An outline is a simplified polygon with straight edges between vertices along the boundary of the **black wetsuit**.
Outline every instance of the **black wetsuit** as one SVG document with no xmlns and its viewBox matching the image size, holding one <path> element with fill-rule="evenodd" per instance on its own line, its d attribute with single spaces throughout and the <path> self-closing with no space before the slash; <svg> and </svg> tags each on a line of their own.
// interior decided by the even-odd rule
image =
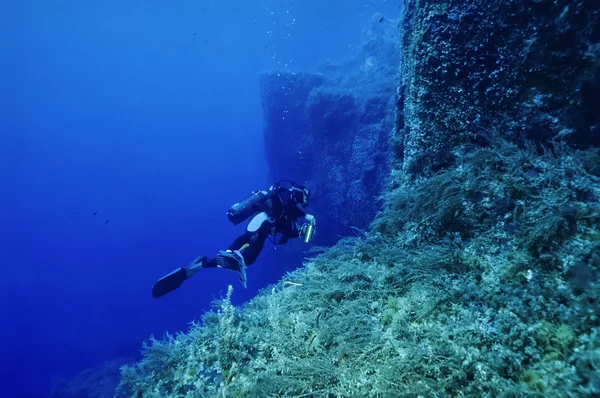
<svg viewBox="0 0 600 398">
<path fill-rule="evenodd" d="M 266 200 L 264 205 L 260 211 L 265 212 L 269 218 L 263 222 L 257 230 L 253 231 L 246 230 L 244 234 L 235 239 L 229 247 L 228 250 L 240 250 L 245 244 L 249 245 L 241 252 L 244 259 L 245 264 L 249 265 L 253 264 L 259 255 L 269 235 L 274 234 L 276 240 L 278 234 L 280 239 L 275 241 L 276 244 L 284 244 L 291 238 L 299 237 L 299 232 L 297 226 L 297 219 L 306 216 L 305 212 L 297 207 L 296 202 L 293 200 L 291 192 L 287 188 L 279 187 L 276 192 L 271 192 L 270 198 Z M 203 267 L 217 267 L 216 263 L 214 259 L 210 260 L 204 258 L 203 263 Z"/>
</svg>

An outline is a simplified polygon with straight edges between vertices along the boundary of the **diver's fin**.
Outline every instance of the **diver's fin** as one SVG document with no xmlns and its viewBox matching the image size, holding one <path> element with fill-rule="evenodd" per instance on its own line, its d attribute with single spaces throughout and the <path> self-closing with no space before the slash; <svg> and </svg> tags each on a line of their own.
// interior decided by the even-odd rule
<svg viewBox="0 0 600 398">
<path fill-rule="evenodd" d="M 152 296 L 155 298 L 159 298 L 180 287 L 185 280 L 190 278 L 202 268 L 202 259 L 198 259 L 193 262 L 191 266 L 186 269 L 181 267 L 178 268 L 158 280 L 154 285 L 152 289 Z"/>
<path fill-rule="evenodd" d="M 163 296 L 168 293 L 180 287 L 183 282 L 187 279 L 187 274 L 184 268 L 179 267 L 170 273 L 166 275 L 157 281 L 154 285 L 152 289 L 152 295 L 155 299 Z"/>
<path fill-rule="evenodd" d="M 237 250 L 231 251 L 230 249 L 225 251 L 220 251 L 216 258 L 217 266 L 220 268 L 224 268 L 232 270 L 238 273 L 240 282 L 244 288 L 247 288 L 247 282 L 246 267 L 245 262 L 243 257 L 241 253 Z"/>
<path fill-rule="evenodd" d="M 246 268 L 247 268 L 244 264 L 239 271 L 236 272 L 238 273 L 240 282 L 245 289 L 247 288 L 247 281 Z"/>
</svg>

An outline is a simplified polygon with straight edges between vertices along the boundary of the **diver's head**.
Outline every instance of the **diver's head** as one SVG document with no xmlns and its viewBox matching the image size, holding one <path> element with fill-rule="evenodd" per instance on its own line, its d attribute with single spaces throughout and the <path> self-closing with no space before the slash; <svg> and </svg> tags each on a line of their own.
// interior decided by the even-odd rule
<svg viewBox="0 0 600 398">
<path fill-rule="evenodd" d="M 310 190 L 306 187 L 294 184 L 290 189 L 292 199 L 296 204 L 300 204 L 303 208 L 304 207 L 308 206 L 310 199 Z"/>
</svg>

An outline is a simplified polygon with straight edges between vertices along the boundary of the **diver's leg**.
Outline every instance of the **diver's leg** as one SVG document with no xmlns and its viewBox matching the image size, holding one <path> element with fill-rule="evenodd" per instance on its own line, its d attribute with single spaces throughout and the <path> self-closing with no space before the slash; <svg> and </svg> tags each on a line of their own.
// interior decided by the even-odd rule
<svg viewBox="0 0 600 398">
<path fill-rule="evenodd" d="M 245 247 L 247 247 L 250 237 L 245 233 L 234 240 L 227 250 L 221 250 L 214 259 L 201 258 L 203 268 L 215 268 L 215 267 L 228 269 L 237 272 L 244 289 L 247 285 L 246 270 L 246 266 L 243 255 L 238 251 Z"/>
<path fill-rule="evenodd" d="M 250 265 L 254 263 L 258 257 L 264 246 L 268 236 L 271 234 L 271 223 L 268 221 L 263 221 L 262 225 L 257 230 L 252 233 L 247 232 L 249 237 L 248 241 L 248 245 L 241 254 L 243 254 L 246 265 Z"/>
<path fill-rule="evenodd" d="M 248 266 L 254 263 L 261 251 L 264 245 L 264 242 L 271 232 L 272 225 L 266 213 L 262 212 L 253 217 L 246 229 L 246 233 L 240 236 L 229 246 L 228 250 L 239 253 L 243 256 L 244 264 Z"/>
<path fill-rule="evenodd" d="M 250 238 L 246 233 L 242 235 L 237 237 L 227 249 L 232 252 L 242 249 L 245 244 L 249 242 Z M 199 257 L 193 262 L 194 264 L 201 263 L 203 268 L 213 268 L 217 267 L 222 266 L 217 260 L 218 256 L 214 258 L 210 259 L 204 256 L 203 257 Z"/>
<path fill-rule="evenodd" d="M 238 273 L 241 282 L 244 288 L 248 287 L 247 286 L 246 267 L 244 259 L 241 253 L 237 250 L 221 250 L 214 260 L 218 267 L 232 270 Z"/>
<path fill-rule="evenodd" d="M 250 242 L 248 246 L 243 250 L 242 254 L 244 258 L 246 265 L 250 265 L 254 263 L 257 258 L 262 250 L 268 234 L 264 235 L 264 234 L 255 233 Z"/>
<path fill-rule="evenodd" d="M 235 251 L 240 251 L 245 249 L 244 245 L 250 244 L 252 237 L 253 234 L 247 232 L 242 235 L 238 237 L 232 242 L 228 248 L 228 250 Z"/>
</svg>

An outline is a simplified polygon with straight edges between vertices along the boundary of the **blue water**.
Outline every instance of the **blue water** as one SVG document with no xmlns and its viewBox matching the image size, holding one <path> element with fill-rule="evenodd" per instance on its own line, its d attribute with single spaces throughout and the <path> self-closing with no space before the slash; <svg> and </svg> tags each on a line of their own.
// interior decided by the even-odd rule
<svg viewBox="0 0 600 398">
<path fill-rule="evenodd" d="M 277 255 L 267 246 L 259 261 L 249 269 L 249 288 L 243 291 L 233 273 L 210 269 L 159 301 L 151 298 L 150 289 L 156 278 L 200 255 L 213 255 L 241 232 L 244 226 L 234 227 L 224 215 L 228 207 L 254 190 L 268 185 L 262 134 L 262 111 L 258 89 L 258 74 L 262 71 L 308 71 L 321 61 L 341 59 L 359 39 L 361 28 L 376 10 L 396 19 L 399 2 L 331 0 L 247 1 L 217 0 L 164 2 L 155 0 L 51 1 L 21 0 L 0 5 L 0 73 L 0 320 L 0 381 L 2 397 L 46 396 L 53 382 L 113 358 L 137 356 L 143 339 L 185 329 L 209 307 L 209 302 L 234 284 L 234 301 L 241 304 L 284 273 L 271 259 Z"/>
</svg>

